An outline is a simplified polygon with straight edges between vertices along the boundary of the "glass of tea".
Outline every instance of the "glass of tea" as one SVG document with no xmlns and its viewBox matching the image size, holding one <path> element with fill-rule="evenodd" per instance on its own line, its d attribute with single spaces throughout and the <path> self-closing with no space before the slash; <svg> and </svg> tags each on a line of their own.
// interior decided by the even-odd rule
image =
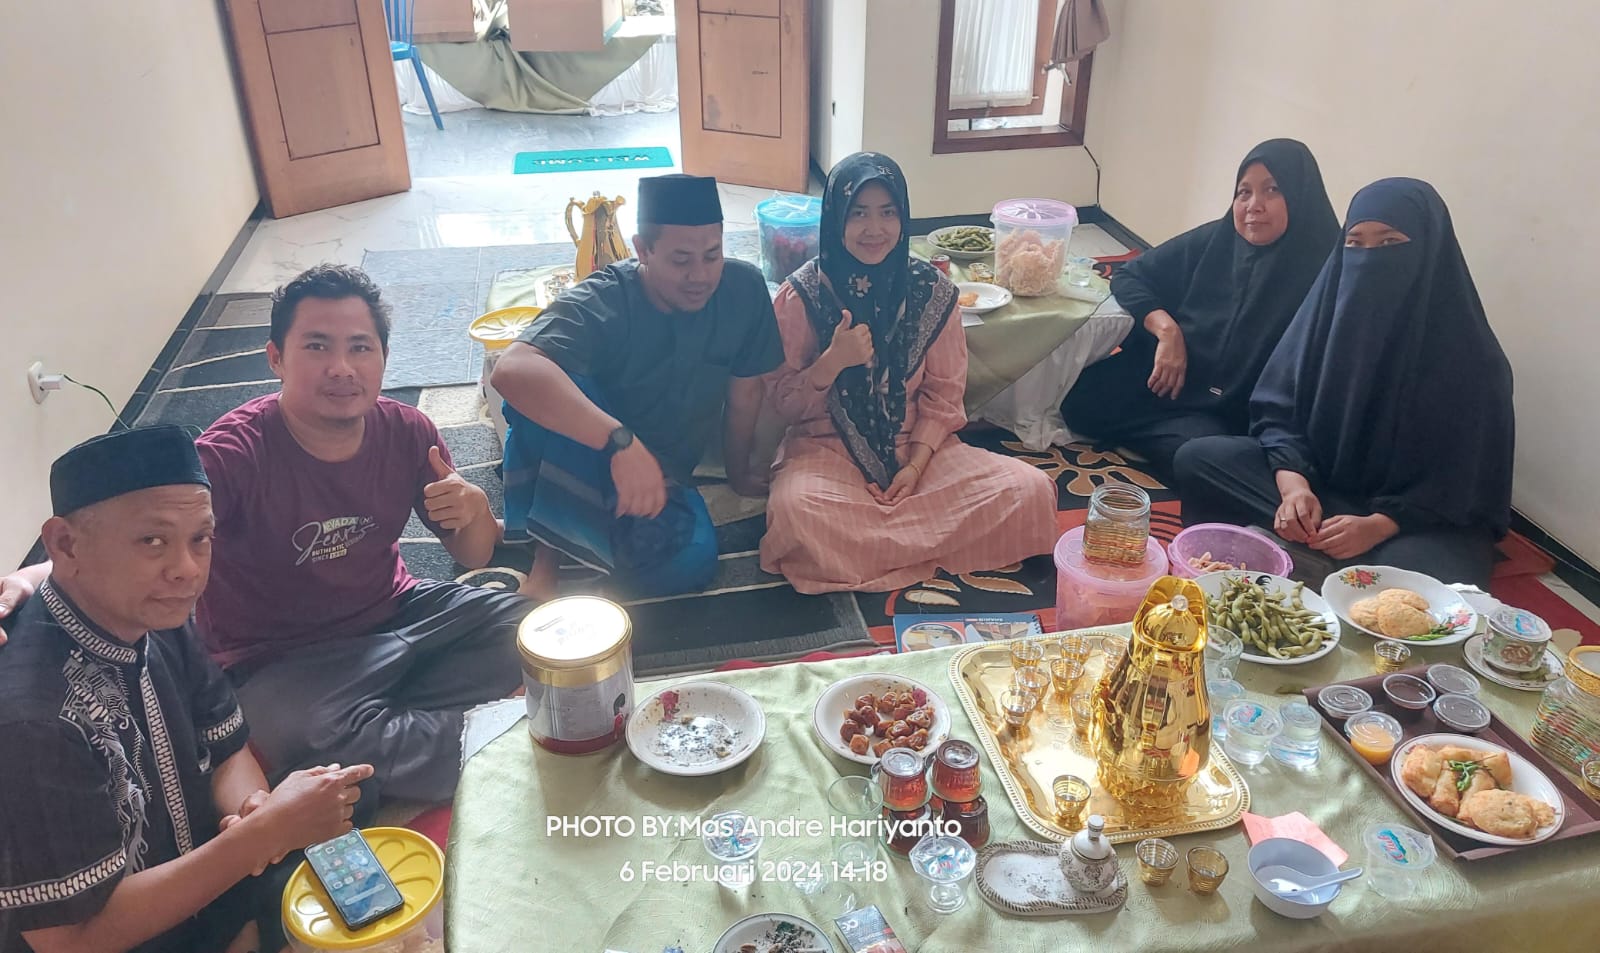
<svg viewBox="0 0 1600 953">
<path fill-rule="evenodd" d="M 951 739 L 944 742 L 935 752 L 932 771 L 932 789 L 934 794 L 945 801 L 961 803 L 970 801 L 978 795 L 981 783 L 979 775 L 980 761 L 978 749 L 970 743 L 959 739 Z"/>
</svg>

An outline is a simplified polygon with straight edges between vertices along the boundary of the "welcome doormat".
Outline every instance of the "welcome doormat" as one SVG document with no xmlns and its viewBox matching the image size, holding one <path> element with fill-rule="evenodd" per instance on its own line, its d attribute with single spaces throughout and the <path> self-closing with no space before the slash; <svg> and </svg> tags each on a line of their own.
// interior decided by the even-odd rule
<svg viewBox="0 0 1600 953">
<path fill-rule="evenodd" d="M 664 147 L 636 147 L 616 149 L 587 149 L 522 152 L 515 155 L 514 174 L 527 174 L 661 168 L 671 168 L 674 164 L 669 150 Z"/>
</svg>

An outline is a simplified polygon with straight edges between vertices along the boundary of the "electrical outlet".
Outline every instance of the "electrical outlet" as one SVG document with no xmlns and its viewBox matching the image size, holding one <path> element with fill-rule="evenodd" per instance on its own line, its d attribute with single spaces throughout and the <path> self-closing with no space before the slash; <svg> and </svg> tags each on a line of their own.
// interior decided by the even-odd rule
<svg viewBox="0 0 1600 953">
<path fill-rule="evenodd" d="M 27 375 L 30 392 L 35 403 L 42 404 L 50 391 L 60 389 L 62 385 L 62 374 L 45 374 L 42 362 L 34 362 L 28 369 Z"/>
</svg>

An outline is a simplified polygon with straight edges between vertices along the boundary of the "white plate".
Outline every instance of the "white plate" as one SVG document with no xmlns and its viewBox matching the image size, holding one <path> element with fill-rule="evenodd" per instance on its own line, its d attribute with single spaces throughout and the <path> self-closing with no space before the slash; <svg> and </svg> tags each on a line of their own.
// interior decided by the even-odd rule
<svg viewBox="0 0 1600 953">
<path fill-rule="evenodd" d="M 956 261 L 972 261 L 984 258 L 994 254 L 993 246 L 995 238 L 995 234 L 992 228 L 983 227 L 989 234 L 991 241 L 991 250 L 980 252 L 966 251 L 944 247 L 941 243 L 941 237 L 961 228 L 968 228 L 972 226 L 948 226 L 930 232 L 927 237 L 928 244 L 935 252 L 944 254 Z"/>
<path fill-rule="evenodd" d="M 749 917 L 736 923 L 727 930 L 717 942 L 712 953 L 739 953 L 740 946 L 747 943 L 753 944 L 763 953 L 769 948 L 782 925 L 786 924 L 810 934 L 809 938 L 802 935 L 804 942 L 801 948 L 821 951 L 825 953 L 836 953 L 835 947 L 821 928 L 803 917 L 787 914 L 765 913 Z"/>
<path fill-rule="evenodd" d="M 1563 825 L 1565 818 L 1565 804 L 1558 790 L 1546 776 L 1519 754 L 1482 739 L 1460 734 L 1437 733 L 1419 736 L 1406 741 L 1396 748 L 1390 760 L 1391 777 L 1402 796 L 1427 819 L 1450 831 L 1480 842 L 1503 846 L 1520 846 L 1540 842 L 1554 835 Z M 1487 753 L 1502 752 L 1508 755 L 1513 775 L 1510 790 L 1547 802 L 1555 808 L 1555 822 L 1539 829 L 1532 838 L 1518 839 L 1490 834 L 1437 812 L 1402 781 L 1401 770 L 1407 753 L 1420 743 L 1433 747 L 1453 745 Z"/>
<path fill-rule="evenodd" d="M 1247 644 L 1241 658 L 1246 661 L 1267 665 L 1279 666 L 1303 664 L 1323 658 L 1336 648 L 1341 634 L 1339 619 L 1325 600 L 1307 586 L 1301 593 L 1302 602 L 1306 609 L 1319 614 L 1330 632 L 1317 652 L 1297 658 L 1278 659 L 1262 653 L 1252 645 Z M 1279 592 L 1292 593 L 1297 583 L 1283 576 L 1239 570 L 1206 573 L 1195 579 L 1208 597 L 1221 597 L 1224 582 L 1233 578 L 1243 578 L 1260 584 L 1269 594 Z"/>
<path fill-rule="evenodd" d="M 1468 666 L 1487 680 L 1506 687 L 1527 692 L 1542 692 L 1549 684 L 1562 676 L 1564 668 L 1561 658 L 1556 652 L 1547 646 L 1542 660 L 1543 666 L 1541 670 L 1528 673 L 1513 673 L 1500 670 L 1485 660 L 1483 651 L 1488 635 L 1480 633 L 1469 638 L 1463 645 L 1463 654 Z"/>
<path fill-rule="evenodd" d="M 951 717 L 949 706 L 926 685 L 906 677 L 881 673 L 869 673 L 843 679 L 829 686 L 818 699 L 813 714 L 814 729 L 825 746 L 840 756 L 859 764 L 872 765 L 879 759 L 870 754 L 856 755 L 839 736 L 846 710 L 851 709 L 856 698 L 867 692 L 880 697 L 885 691 L 924 690 L 934 713 L 928 744 L 919 752 L 925 755 L 931 754 L 950 735 Z"/>
<path fill-rule="evenodd" d="M 741 690 L 719 682 L 699 680 L 659 691 L 637 706 L 627 725 L 626 738 L 629 748 L 640 761 L 661 772 L 681 776 L 703 776 L 721 772 L 748 759 L 760 745 L 764 735 L 765 715 L 756 701 Z"/>
<path fill-rule="evenodd" d="M 1427 646 L 1443 646 L 1463 642 L 1474 633 L 1479 623 L 1479 615 L 1459 592 L 1423 574 L 1386 566 L 1355 566 L 1331 573 L 1324 581 L 1320 595 L 1341 618 L 1355 629 L 1378 639 Z M 1435 638 L 1396 639 L 1353 623 L 1350 607 L 1362 599 L 1378 596 L 1383 590 L 1391 588 L 1407 589 L 1417 593 L 1430 602 L 1430 613 L 1438 623 L 1451 625 L 1454 630 L 1451 634 Z"/>
<path fill-rule="evenodd" d="M 997 285 L 980 282 L 960 282 L 956 287 L 960 293 L 976 293 L 978 297 L 975 305 L 961 305 L 962 312 L 979 315 L 986 314 L 1010 303 L 1014 299 L 1011 291 Z"/>
</svg>

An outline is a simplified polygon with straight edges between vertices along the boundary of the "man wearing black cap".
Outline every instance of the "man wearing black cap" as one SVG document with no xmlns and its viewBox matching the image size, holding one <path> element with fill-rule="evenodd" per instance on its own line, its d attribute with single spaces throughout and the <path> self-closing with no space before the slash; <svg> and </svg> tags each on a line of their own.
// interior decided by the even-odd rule
<svg viewBox="0 0 1600 953">
<path fill-rule="evenodd" d="M 247 744 L 248 730 L 229 681 L 206 654 L 190 626 L 191 613 L 209 575 L 214 524 L 208 480 L 190 436 L 178 427 L 156 427 L 108 435 L 81 444 L 56 461 L 50 474 L 54 515 L 41 530 L 54 570 L 16 617 L 12 642 L 0 651 L 0 951 L 136 950 L 141 952 L 254 949 L 252 919 L 264 925 L 269 940 L 278 936 L 274 879 L 254 877 L 287 853 L 346 832 L 369 765 L 295 771 L 272 792 Z"/>
<path fill-rule="evenodd" d="M 557 551 L 601 571 L 614 573 L 629 595 L 642 598 L 705 588 L 716 575 L 715 529 L 691 476 L 720 420 L 729 482 L 742 495 L 764 495 L 768 478 L 751 465 L 752 441 L 761 399 L 760 376 L 779 366 L 784 356 L 766 284 L 757 267 L 723 258 L 721 208 L 714 178 L 669 174 L 640 180 L 637 258 L 616 263 L 589 276 L 554 302 L 497 363 L 491 382 L 509 404 L 505 458 L 506 540 L 534 541 L 537 555 L 523 592 L 545 599 L 554 593 Z"/>
</svg>

